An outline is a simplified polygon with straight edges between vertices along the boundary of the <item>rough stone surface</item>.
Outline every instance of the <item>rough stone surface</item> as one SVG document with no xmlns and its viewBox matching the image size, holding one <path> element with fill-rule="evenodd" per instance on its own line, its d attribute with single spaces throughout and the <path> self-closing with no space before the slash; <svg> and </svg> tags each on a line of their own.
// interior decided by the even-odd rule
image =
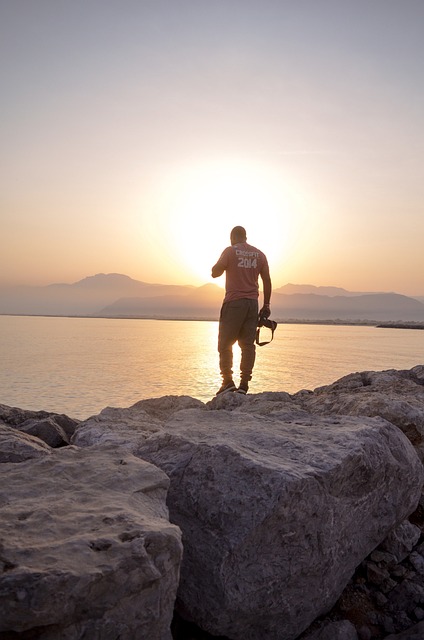
<svg viewBox="0 0 424 640">
<path fill-rule="evenodd" d="M 173 411 L 166 421 L 148 422 L 145 407 L 130 408 L 127 423 L 125 411 L 120 409 L 118 427 L 113 421 L 118 414 L 103 415 L 101 430 L 97 421 L 88 421 L 79 427 L 72 441 L 82 446 L 104 441 L 105 430 L 110 442 L 122 443 L 126 439 L 129 450 L 164 470 L 172 480 L 168 500 L 171 521 L 179 525 L 183 531 L 184 555 L 178 599 L 178 612 L 212 634 L 229 636 L 232 640 L 293 640 L 314 620 L 333 606 L 359 564 L 415 507 L 419 498 L 423 477 L 422 466 L 411 444 L 397 428 L 382 419 L 313 416 L 304 409 L 294 406 L 289 394 L 265 394 L 260 399 L 227 394 L 225 398 L 217 398 L 205 408 Z"/>
<path fill-rule="evenodd" d="M 164 397 L 142 400 L 131 407 L 134 409 L 144 409 L 149 415 L 162 421 L 167 419 L 176 413 L 184 409 L 195 408 L 204 409 L 205 407 L 204 403 L 197 399 L 187 396 L 174 396 L 170 395 Z"/>
<path fill-rule="evenodd" d="M 47 444 L 32 436 L 21 432 L 16 429 L 0 424 L 0 463 L 18 463 L 30 459 L 43 457 L 50 454 L 52 450 Z"/>
<path fill-rule="evenodd" d="M 424 366 L 420 365 L 409 370 L 403 371 L 391 370 L 380 372 L 371 371 L 351 374 L 340 379 L 333 384 L 316 389 L 312 394 L 295 394 L 292 400 L 308 411 L 325 415 L 331 414 L 365 416 L 381 416 L 400 428 L 416 448 L 420 457 L 424 462 Z"/>
<path fill-rule="evenodd" d="M 165 499 L 169 481 L 162 471 L 116 447 L 102 446 L 88 449 L 69 447 L 51 451 L 51 455 L 18 464 L 3 464 L 0 496 L 0 638 L 21 637 L 45 640 L 78 640 L 85 638 L 92 640 L 147 640 L 170 640 L 170 627 L 178 581 L 182 548 L 179 528 L 169 523 Z"/>
<path fill-rule="evenodd" d="M 166 397 L 144 400 L 140 401 L 129 408 L 115 408 L 107 407 L 99 414 L 88 419 L 80 424 L 72 439 L 73 444 L 84 447 L 102 443 L 118 443 L 132 450 L 138 441 L 143 441 L 152 434 L 162 430 L 164 420 L 181 410 L 194 407 L 205 408 L 204 404 L 199 400 L 185 396 L 164 396 Z"/>
</svg>

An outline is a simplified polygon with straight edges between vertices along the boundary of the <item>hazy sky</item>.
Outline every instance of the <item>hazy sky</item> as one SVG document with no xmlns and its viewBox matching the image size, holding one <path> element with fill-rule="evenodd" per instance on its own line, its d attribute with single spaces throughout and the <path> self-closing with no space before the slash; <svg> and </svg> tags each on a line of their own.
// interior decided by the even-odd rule
<svg viewBox="0 0 424 640">
<path fill-rule="evenodd" d="M 268 254 L 275 287 L 291 282 L 342 286 L 351 290 L 386 291 L 424 295 L 424 36 L 424 0 L 0 0 L 0 74 L 1 98 L 0 139 L 0 283 L 44 284 L 75 281 L 98 272 L 119 272 L 147 282 L 202 284 L 211 281 L 210 268 L 229 241 L 230 228 L 238 223 L 246 226 L 249 240 Z"/>
</svg>

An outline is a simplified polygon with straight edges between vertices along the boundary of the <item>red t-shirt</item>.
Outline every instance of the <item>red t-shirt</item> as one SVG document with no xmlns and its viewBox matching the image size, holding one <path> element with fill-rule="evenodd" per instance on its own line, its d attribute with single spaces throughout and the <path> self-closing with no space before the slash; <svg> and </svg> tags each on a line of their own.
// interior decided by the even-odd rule
<svg viewBox="0 0 424 640">
<path fill-rule="evenodd" d="M 226 248 L 221 255 L 216 265 L 225 270 L 226 274 L 226 294 L 224 300 L 226 302 L 243 298 L 258 299 L 259 293 L 258 278 L 268 266 L 267 258 L 263 252 L 245 242 L 242 242 Z"/>
</svg>

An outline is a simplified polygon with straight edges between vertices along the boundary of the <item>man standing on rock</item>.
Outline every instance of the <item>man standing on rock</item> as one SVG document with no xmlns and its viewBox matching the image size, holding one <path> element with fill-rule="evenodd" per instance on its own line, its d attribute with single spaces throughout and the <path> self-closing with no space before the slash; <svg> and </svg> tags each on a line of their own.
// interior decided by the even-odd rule
<svg viewBox="0 0 424 640">
<path fill-rule="evenodd" d="M 236 391 L 246 395 L 254 364 L 256 348 L 255 343 L 256 330 L 258 322 L 258 305 L 259 291 L 258 280 L 260 275 L 263 283 L 264 304 L 259 313 L 262 318 L 268 318 L 270 314 L 270 300 L 272 288 L 267 258 L 263 252 L 247 243 L 246 231 L 242 226 L 237 226 L 232 229 L 230 236 L 231 245 L 224 250 L 218 261 L 212 268 L 212 277 L 216 278 L 226 272 L 226 292 L 220 314 L 218 342 L 219 362 L 223 382 L 216 395 L 229 391 Z M 240 371 L 241 375 L 240 384 L 237 390 L 232 377 L 233 353 L 233 346 L 237 340 L 241 350 Z"/>
</svg>

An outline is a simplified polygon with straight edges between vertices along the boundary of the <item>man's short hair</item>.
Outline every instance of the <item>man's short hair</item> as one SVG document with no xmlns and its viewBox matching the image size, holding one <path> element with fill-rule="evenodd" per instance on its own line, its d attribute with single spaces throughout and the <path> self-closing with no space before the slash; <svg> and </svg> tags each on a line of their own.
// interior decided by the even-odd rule
<svg viewBox="0 0 424 640">
<path fill-rule="evenodd" d="M 247 236 L 245 228 L 241 226 L 237 226 L 232 229 L 230 236 L 233 241 L 238 242 L 242 242 L 246 241 Z"/>
</svg>

